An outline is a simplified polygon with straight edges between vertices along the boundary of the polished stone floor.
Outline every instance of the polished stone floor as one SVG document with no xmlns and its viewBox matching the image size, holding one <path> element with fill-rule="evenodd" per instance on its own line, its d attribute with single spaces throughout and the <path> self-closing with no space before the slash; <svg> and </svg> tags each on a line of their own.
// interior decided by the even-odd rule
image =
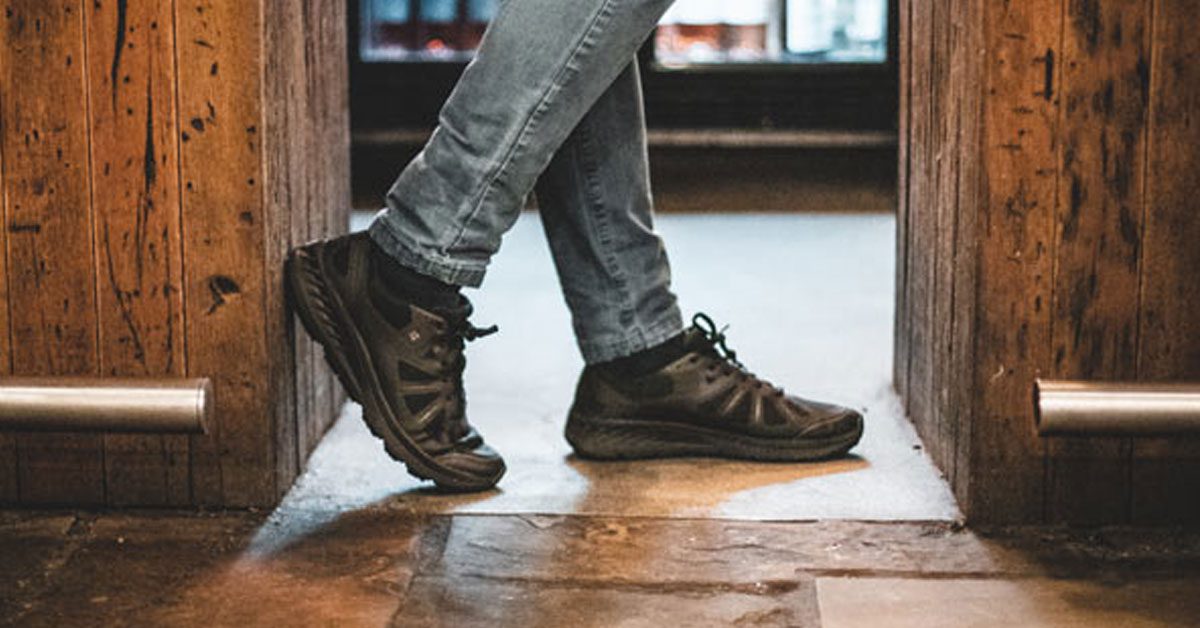
<svg viewBox="0 0 1200 628">
<path fill-rule="evenodd" d="M 947 522 L 778 522 L 664 518 L 515 515 L 421 515 L 393 502 L 334 513 L 297 512 L 283 521 L 260 513 L 184 514 L 0 513 L 0 625 L 41 627 L 90 626 L 337 626 L 641 628 L 743 626 L 854 628 L 899 627 L 1175 627 L 1200 625 L 1200 531 L 1099 529 L 1074 531 L 1038 529 L 973 532 Z"/>
<path fill-rule="evenodd" d="M 478 323 L 499 323 L 504 332 L 472 347 L 468 379 L 473 419 L 510 461 L 510 473 L 497 490 L 474 496 L 441 496 L 403 474 L 362 427 L 352 405 L 321 444 L 302 479 L 276 511 L 215 513 L 0 511 L 0 626 L 218 626 L 617 627 L 800 626 L 805 627 L 1200 626 L 1200 531 L 1104 529 L 964 530 L 953 501 L 907 425 L 889 388 L 893 224 L 888 216 L 859 215 L 813 216 L 673 216 L 663 219 L 685 308 L 703 309 L 730 326 L 731 342 L 751 366 L 803 394 L 849 402 L 866 409 L 867 436 L 851 458 L 812 465 L 766 465 L 695 460 L 606 465 L 575 460 L 559 434 L 579 362 L 535 215 L 522 216 L 478 301 Z"/>
</svg>

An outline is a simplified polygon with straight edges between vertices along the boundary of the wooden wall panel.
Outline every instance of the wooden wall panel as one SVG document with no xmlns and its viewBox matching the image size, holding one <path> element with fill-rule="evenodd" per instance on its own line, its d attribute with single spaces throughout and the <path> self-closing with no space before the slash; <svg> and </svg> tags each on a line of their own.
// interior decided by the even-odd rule
<svg viewBox="0 0 1200 628">
<path fill-rule="evenodd" d="M 911 125 L 911 97 L 912 81 L 904 80 L 900 82 L 898 132 L 898 169 L 897 174 L 898 188 L 896 212 L 896 249 L 895 302 L 893 350 L 893 382 L 895 390 L 904 399 L 907 395 L 908 356 L 910 327 L 907 302 L 909 287 L 907 277 L 910 252 L 908 244 L 910 211 L 909 204 Z M 912 75 L 911 59 L 913 50 L 911 19 L 912 3 L 900 2 L 898 8 L 899 37 L 898 64 L 900 76 L 906 78 Z"/>
<path fill-rule="evenodd" d="M 1194 0 L 1159 0 L 1155 2 L 1150 97 L 1151 119 L 1146 166 L 1145 234 L 1142 247 L 1142 293 L 1138 366 L 1142 379 L 1200 382 L 1200 176 L 1200 41 L 1195 31 L 1199 11 Z M 1139 523 L 1199 523 L 1200 515 L 1200 439 L 1144 439 L 1133 444 L 1132 479 L 1132 519 Z"/>
<path fill-rule="evenodd" d="M 266 176 L 269 192 L 264 212 L 268 233 L 273 234 L 269 246 L 269 254 L 275 261 L 274 270 L 280 271 L 288 250 L 293 243 L 307 238 L 307 215 L 305 155 L 309 149 L 307 120 L 304 112 L 307 106 L 303 81 L 305 73 L 304 12 L 291 10 L 286 0 L 271 0 L 268 11 L 281 17 L 267 25 L 266 36 L 268 63 L 280 71 L 267 81 L 269 107 L 265 113 Z M 269 336 L 272 343 L 288 352 L 296 365 L 294 370 L 278 370 L 273 380 L 284 401 L 281 407 L 286 407 L 276 426 L 278 437 L 293 444 L 277 458 L 277 473 L 282 480 L 295 477 L 301 457 L 304 419 L 298 421 L 293 417 L 303 417 L 312 410 L 309 401 L 312 374 L 313 344 L 297 320 L 290 319 L 286 311 L 280 309 L 270 314 Z M 283 293 L 282 275 L 274 271 L 267 283 L 267 289 Z"/>
<path fill-rule="evenodd" d="M 5 175 L 5 146 L 6 126 L 2 103 L 0 103 L 0 222 L 0 293 L 0 376 L 11 374 L 11 357 L 8 297 L 7 262 L 7 179 Z M 16 438 L 11 434 L 0 432 L 0 504 L 17 502 L 19 497 L 19 489 Z M 7 71 L 0 59 L 0 77 L 7 76 Z M 8 26 L 7 22 L 3 27 L 7 32 Z"/>
<path fill-rule="evenodd" d="M 341 211 L 330 211 L 334 207 L 348 207 L 347 200 L 337 198 L 338 192 L 345 184 L 341 180 L 347 164 L 334 163 L 335 152 L 324 148 L 339 145 L 337 138 L 350 123 L 342 112 L 346 111 L 348 89 L 344 63 L 347 58 L 344 40 L 337 35 L 344 30 L 344 3 L 332 0 L 319 0 L 308 5 L 306 32 L 313 36 L 306 38 L 308 63 L 305 83 L 309 108 L 310 166 L 312 170 L 306 179 L 312 184 L 308 209 L 308 241 L 329 233 L 342 233 L 345 229 L 332 224 L 345 214 Z M 301 450 L 305 456 L 315 448 L 329 424 L 329 417 L 337 412 L 333 407 L 337 400 L 337 386 L 321 356 L 323 352 L 313 343 L 311 359 L 313 387 L 313 410 L 308 416 L 308 433 Z M 331 83 L 345 88 L 328 89 Z"/>
<path fill-rule="evenodd" d="M 915 1 L 905 2 L 904 112 L 907 163 L 903 234 L 902 306 L 898 314 L 897 386 L 934 459 L 946 473 L 967 516 L 976 522 L 1158 523 L 1200 521 L 1200 439 L 1040 438 L 1036 432 L 1031 391 L 1039 376 L 1101 381 L 1142 379 L 1200 381 L 1200 220 L 1200 190 L 1195 182 L 1200 126 L 1200 53 L 1187 26 L 1200 22 L 1200 5 L 1172 0 L 1133 0 L 1117 3 L 1035 0 L 1020 3 Z"/>
<path fill-rule="evenodd" d="M 317 208 L 324 223 L 320 233 L 325 237 L 349 232 L 352 202 L 350 149 L 351 145 L 350 94 L 350 42 L 346 26 L 349 22 L 349 3 L 338 0 L 323 0 L 325 8 L 319 40 L 324 42 L 321 83 L 325 86 L 319 95 L 325 107 L 321 117 L 322 147 L 320 154 L 324 159 L 320 173 L 328 185 L 325 206 Z M 315 360 L 323 374 L 330 392 L 322 432 L 339 416 L 348 398 L 333 372 L 320 355 Z"/>
<path fill-rule="evenodd" d="M 264 327 L 267 323 L 262 177 L 262 78 L 261 7 L 256 3 L 186 0 L 177 5 L 179 89 L 183 224 L 185 260 L 187 367 L 190 375 L 213 377 L 219 411 L 210 435 L 191 439 L 194 499 L 199 503 L 232 506 L 272 503 L 276 497 L 272 390 L 269 384 L 271 368 Z"/>
<path fill-rule="evenodd" d="M 954 486 L 961 501 L 966 499 L 966 473 L 958 473 L 968 457 L 964 434 L 968 432 L 972 401 L 970 382 L 973 375 L 975 216 L 980 167 L 957 158 L 968 146 L 978 150 L 981 129 L 980 60 L 978 40 L 982 31 L 982 4 L 978 2 L 939 2 L 902 4 L 902 72 L 911 77 L 901 98 L 905 161 L 901 165 L 903 182 L 898 281 L 896 360 L 895 367 L 897 390 L 906 397 L 907 407 L 925 441 L 928 452 Z"/>
<path fill-rule="evenodd" d="M 955 232 L 957 224 L 957 164 L 953 157 L 958 151 L 963 60 L 955 47 L 964 3 L 950 0 L 938 0 L 933 3 L 935 13 L 933 50 L 934 66 L 934 106 L 932 110 L 934 168 L 933 238 L 931 328 L 932 375 L 930 390 L 930 408 L 936 433 L 932 450 L 936 459 L 942 460 L 948 476 L 953 477 L 954 417 L 957 411 L 951 391 L 954 374 L 952 368 L 954 305 Z"/>
<path fill-rule="evenodd" d="M 280 294 L 267 301 L 280 306 L 268 312 L 271 345 L 286 348 L 296 369 L 280 369 L 272 379 L 292 410 L 277 413 L 277 439 L 290 439 L 294 448 L 280 452 L 276 467 L 282 486 L 287 486 L 298 470 L 295 462 L 307 458 L 340 410 L 344 398 L 324 360 L 321 350 L 282 306 L 282 263 L 290 246 L 345 231 L 348 225 L 349 197 L 348 161 L 344 158 L 349 146 L 346 58 L 345 15 L 343 3 L 327 0 L 309 2 L 297 12 L 291 3 L 275 1 L 267 3 L 267 13 L 281 16 L 266 26 L 266 48 L 269 66 L 280 70 L 266 76 L 266 175 L 269 193 L 264 214 L 271 240 L 268 245 L 267 292 Z"/>
<path fill-rule="evenodd" d="M 948 441 L 944 465 L 953 490 L 959 497 L 963 508 L 969 507 L 967 462 L 969 458 L 970 426 L 974 411 L 974 379 L 976 366 L 974 350 L 976 303 L 977 201 L 980 191 L 980 160 L 958 160 L 956 155 L 981 153 L 982 95 L 980 90 L 982 69 L 983 0 L 963 0 L 953 3 L 956 10 L 952 52 L 955 65 L 956 139 L 956 150 L 945 156 L 953 171 L 953 194 L 946 200 L 954 206 L 951 235 L 952 263 L 948 266 L 953 282 L 947 286 L 951 302 L 947 362 L 948 374 L 942 385 L 947 389 L 943 420 L 948 426 L 941 436 Z"/>
<path fill-rule="evenodd" d="M 85 2 L 87 28 L 93 204 L 97 245 L 96 260 L 99 306 L 100 370 L 104 376 L 180 376 L 184 374 L 182 269 L 175 86 L 173 2 Z M 105 435 L 105 472 L 110 504 L 182 505 L 190 503 L 187 437 L 180 436 L 148 436 Z"/>
<path fill-rule="evenodd" d="M 1110 3 L 1067 3 L 1062 51 L 1060 173 L 1056 232 L 1052 345 L 1054 378 L 1100 381 L 1129 381 L 1137 378 L 1138 288 L 1141 252 L 1146 103 L 1149 86 L 1149 1 Z M 1052 520 L 1085 523 L 1126 521 L 1130 499 L 1129 440 L 1109 437 L 1051 439 L 1047 455 L 1047 517 Z"/>
<path fill-rule="evenodd" d="M 349 3 L 338 0 L 324 0 L 327 8 L 321 40 L 325 42 L 323 82 L 326 86 L 322 94 L 325 110 L 322 120 L 324 165 L 322 171 L 329 184 L 327 205 L 320 210 L 324 222 L 323 236 L 341 235 L 349 232 L 352 206 L 351 163 L 350 157 L 351 141 L 350 52 L 352 44 L 346 26 L 349 22 Z M 322 356 L 316 359 L 330 390 L 325 430 L 337 419 L 348 399 L 348 395 Z"/>
<path fill-rule="evenodd" d="M 301 105 L 296 112 L 296 123 L 307 131 L 303 136 L 297 153 L 298 161 L 296 165 L 298 179 L 297 200 L 292 226 L 293 242 L 304 242 L 312 239 L 314 206 L 321 202 L 319 195 L 321 184 L 312 178 L 309 169 L 317 167 L 320 161 L 318 143 L 320 138 L 311 132 L 316 128 L 315 119 L 318 103 L 314 101 L 308 81 L 315 75 L 319 76 L 317 30 L 319 12 L 318 3 L 311 3 L 296 16 L 300 35 L 298 50 L 301 61 L 296 67 L 297 75 L 293 80 Z M 309 412 L 318 405 L 315 357 L 321 350 L 301 328 L 297 328 L 298 345 L 297 350 L 298 359 L 307 367 L 297 371 L 297 405 Z M 304 453 L 315 444 L 315 427 L 312 421 L 301 421 L 297 427 L 298 449 Z M 306 160 L 305 154 L 311 154 L 314 159 Z"/>
<path fill-rule="evenodd" d="M 14 0 L 6 5 L 3 38 L 0 117 L 4 120 L 5 189 L 6 193 L 5 223 L 8 231 L 8 289 L 13 373 L 35 375 L 94 375 L 97 371 L 95 276 L 91 264 L 77 261 L 93 259 L 93 234 L 90 209 L 87 119 L 79 113 L 89 110 L 84 85 L 84 42 L 81 3 Z M 95 436 L 31 434 L 17 438 L 21 500 L 30 503 L 98 504 L 105 500 L 102 438 Z"/>
<path fill-rule="evenodd" d="M 214 379 L 214 423 L 204 437 L 0 433 L 0 502 L 85 505 L 269 507 L 286 491 L 345 399 L 313 343 L 294 327 L 283 295 L 283 261 L 292 245 L 346 231 L 349 207 L 346 8 L 340 0 L 221 2 L 214 0 L 66 0 L 51 2 L 16 0 L 7 4 L 0 39 L 0 205 L 5 225 L 0 238 L 0 374 L 81 374 L 111 376 L 202 376 Z"/>
<path fill-rule="evenodd" d="M 976 238 L 979 244 L 976 315 L 974 388 L 978 397 L 973 419 L 970 470 L 972 486 L 971 508 L 974 516 L 984 520 L 1006 520 L 1040 508 L 1042 501 L 1042 445 L 1033 432 L 1029 387 L 1049 356 L 1053 225 L 1056 188 L 1056 106 L 1054 58 L 1061 32 L 1060 5 L 1056 0 L 1035 0 L 1019 3 L 987 3 L 985 19 L 984 129 L 982 155 L 988 176 L 980 201 Z"/>
<path fill-rule="evenodd" d="M 932 276 L 933 225 L 932 185 L 933 157 L 933 105 L 931 97 L 933 80 L 933 52 L 932 47 L 933 3 L 917 2 L 911 8 L 912 52 L 910 59 L 912 75 L 912 109 L 909 115 L 909 131 L 912 143 L 924 149 L 910 153 L 908 216 L 909 254 L 907 265 L 907 294 L 906 305 L 910 340 L 905 355 L 900 357 L 907 362 L 906 407 L 921 434 L 935 433 L 935 425 L 930 403 L 932 390 L 931 315 L 933 293 Z"/>
</svg>

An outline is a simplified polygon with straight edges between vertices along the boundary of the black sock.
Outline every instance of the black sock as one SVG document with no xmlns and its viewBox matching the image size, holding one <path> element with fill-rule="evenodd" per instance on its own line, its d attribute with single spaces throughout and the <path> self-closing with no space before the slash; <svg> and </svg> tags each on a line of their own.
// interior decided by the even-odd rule
<svg viewBox="0 0 1200 628">
<path fill-rule="evenodd" d="M 383 285 L 397 296 L 421 308 L 443 315 L 451 314 L 462 310 L 464 299 L 461 294 L 459 286 L 449 284 L 401 265 L 377 244 L 372 241 L 371 254 L 372 271 L 377 274 Z"/>
<path fill-rule="evenodd" d="M 620 378 L 635 378 L 644 376 L 657 371 L 684 356 L 688 351 L 683 332 L 662 343 L 622 358 L 594 365 L 608 376 Z"/>
</svg>

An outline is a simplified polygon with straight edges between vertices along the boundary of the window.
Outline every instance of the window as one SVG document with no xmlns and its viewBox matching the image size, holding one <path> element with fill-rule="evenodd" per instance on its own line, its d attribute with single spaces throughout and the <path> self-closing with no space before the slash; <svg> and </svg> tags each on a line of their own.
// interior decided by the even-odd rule
<svg viewBox="0 0 1200 628">
<path fill-rule="evenodd" d="M 468 60 L 473 50 L 477 48 L 485 29 L 497 10 L 499 0 L 363 0 L 360 53 L 364 61 L 435 61 L 460 62 Z"/>
<path fill-rule="evenodd" d="M 640 54 L 648 123 L 654 129 L 819 129 L 887 131 L 895 128 L 898 94 L 895 52 L 897 15 L 893 0 L 677 0 Z M 353 121 L 356 132 L 386 129 L 428 130 L 436 124 L 437 114 L 503 0 L 348 0 L 353 41 L 351 65 Z"/>
<path fill-rule="evenodd" d="M 792 63 L 881 63 L 887 60 L 887 0 L 678 0 L 664 17 L 654 39 L 654 57 L 659 67 L 670 68 L 715 64 Z M 362 0 L 360 57 L 367 62 L 462 62 L 468 60 L 497 9 L 499 0 Z"/>
<path fill-rule="evenodd" d="M 687 66 L 698 64 L 782 62 L 803 63 L 880 63 L 886 61 L 887 35 L 887 0 L 678 0 L 663 18 L 655 39 L 655 59 L 664 67 Z"/>
</svg>

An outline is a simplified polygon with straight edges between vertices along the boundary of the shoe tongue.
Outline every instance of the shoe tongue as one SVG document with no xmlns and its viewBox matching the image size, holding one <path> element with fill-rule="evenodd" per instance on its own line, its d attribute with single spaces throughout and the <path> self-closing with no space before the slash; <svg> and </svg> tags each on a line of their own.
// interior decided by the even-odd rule
<svg viewBox="0 0 1200 628">
<path fill-rule="evenodd" d="M 693 326 L 685 331 L 683 340 L 685 348 L 690 352 L 711 352 L 713 348 L 711 343 L 703 332 L 697 327 Z"/>
</svg>

